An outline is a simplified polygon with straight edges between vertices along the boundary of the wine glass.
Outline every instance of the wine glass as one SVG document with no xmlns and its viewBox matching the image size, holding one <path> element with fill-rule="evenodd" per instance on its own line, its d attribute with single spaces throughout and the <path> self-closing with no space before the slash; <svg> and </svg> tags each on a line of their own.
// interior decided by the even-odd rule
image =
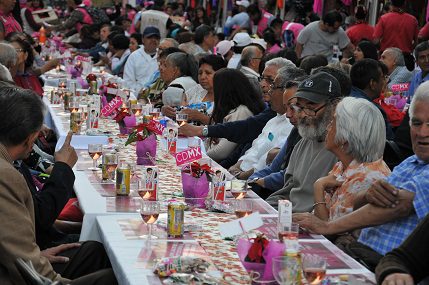
<svg viewBox="0 0 429 285">
<path fill-rule="evenodd" d="M 93 161 L 93 166 L 88 169 L 93 170 L 98 170 L 98 160 L 102 154 L 102 150 L 103 150 L 102 144 L 88 144 L 88 152 Z"/>
<path fill-rule="evenodd" d="M 232 203 L 235 214 L 237 218 L 242 218 L 250 215 L 253 211 L 253 201 L 249 200 L 240 199 L 236 200 L 233 200 Z"/>
<path fill-rule="evenodd" d="M 140 104 L 131 104 L 131 110 L 133 114 L 137 117 L 140 117 L 138 116 L 142 115 L 142 105 Z"/>
<path fill-rule="evenodd" d="M 231 193 L 235 199 L 242 199 L 246 196 L 248 187 L 248 183 L 246 180 L 242 180 L 234 179 L 235 180 L 231 180 Z"/>
<path fill-rule="evenodd" d="M 155 223 L 158 218 L 160 211 L 160 203 L 156 201 L 152 201 L 142 200 L 141 203 L 141 208 L 140 213 L 143 220 L 148 227 L 148 235 L 143 235 L 139 237 L 144 238 L 148 239 L 146 240 L 157 239 L 157 237 L 152 234 L 152 224 Z"/>
<path fill-rule="evenodd" d="M 156 193 L 154 188 L 153 187 L 149 187 L 148 183 L 145 178 L 145 180 L 142 180 L 138 181 L 138 193 L 140 197 L 144 200 L 152 201 L 156 201 Z"/>
<path fill-rule="evenodd" d="M 307 280 L 309 284 L 316 285 L 320 284 L 323 280 L 326 274 L 326 258 L 322 256 L 313 254 L 307 254 L 303 256 L 302 266 L 305 279 Z"/>
<path fill-rule="evenodd" d="M 273 275 L 278 284 L 283 285 L 296 285 L 301 284 L 300 275 L 301 268 L 298 256 L 291 256 L 278 256 L 272 258 L 272 267 Z"/>
</svg>

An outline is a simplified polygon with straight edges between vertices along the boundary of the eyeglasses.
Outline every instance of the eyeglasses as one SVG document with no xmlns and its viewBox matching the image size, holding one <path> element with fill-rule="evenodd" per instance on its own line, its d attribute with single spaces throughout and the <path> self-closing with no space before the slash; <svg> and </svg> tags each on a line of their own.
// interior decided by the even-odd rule
<svg viewBox="0 0 429 285">
<path fill-rule="evenodd" d="M 324 108 L 327 104 L 326 102 L 325 104 L 315 109 L 313 109 L 305 107 L 300 106 L 296 104 L 290 104 L 290 106 L 295 112 L 299 113 L 304 112 L 306 115 L 311 116 L 316 116 L 319 111 Z"/>
<path fill-rule="evenodd" d="M 274 80 L 268 77 L 261 76 L 259 79 L 260 82 L 264 81 L 264 80 L 268 82 L 270 85 L 271 86 L 274 82 Z"/>
<path fill-rule="evenodd" d="M 282 85 L 278 86 L 274 86 L 276 85 L 273 83 L 271 84 L 270 85 L 270 89 L 271 91 L 275 91 L 277 89 L 283 89 L 286 87 Z"/>
<path fill-rule="evenodd" d="M 25 50 L 21 48 L 16 48 L 16 50 L 15 48 L 16 52 L 24 52 Z"/>
</svg>

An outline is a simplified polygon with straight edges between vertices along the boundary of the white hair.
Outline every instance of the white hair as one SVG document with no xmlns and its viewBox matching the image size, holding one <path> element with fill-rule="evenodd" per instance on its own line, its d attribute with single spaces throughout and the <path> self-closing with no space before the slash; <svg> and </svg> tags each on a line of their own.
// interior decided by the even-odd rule
<svg viewBox="0 0 429 285">
<path fill-rule="evenodd" d="M 409 108 L 410 122 L 411 124 L 411 118 L 413 117 L 415 109 L 415 106 L 418 101 L 422 101 L 428 103 L 429 103 L 429 81 L 425 81 L 427 82 L 422 83 L 417 89 L 414 94 Z"/>
<path fill-rule="evenodd" d="M 285 67 L 296 67 L 296 65 L 291 61 L 287 59 L 281 57 L 277 57 L 270 60 L 265 63 L 265 68 L 269 66 L 274 66 L 278 67 L 278 69 Z"/>
<path fill-rule="evenodd" d="M 14 47 L 10 44 L 6 42 L 0 42 L 0 63 L 6 67 L 9 68 L 15 65 L 17 61 L 17 53 Z"/>
<path fill-rule="evenodd" d="M 0 63 L 0 80 L 3 81 L 13 81 L 12 77 L 9 71 L 4 65 Z"/>
<path fill-rule="evenodd" d="M 399 48 L 393 47 L 389 47 L 388 49 L 387 47 L 385 51 L 391 52 L 393 55 L 395 59 L 395 62 L 396 66 L 405 66 L 405 60 L 402 52 Z"/>
<path fill-rule="evenodd" d="M 335 112 L 336 116 L 336 128 L 335 143 L 338 145 L 348 143 L 347 153 L 360 163 L 368 162 L 372 162 L 380 159 L 383 155 L 386 139 L 386 132 L 384 119 L 379 109 L 372 103 L 365 99 L 350 97 L 346 97 L 339 102 Z"/>
</svg>

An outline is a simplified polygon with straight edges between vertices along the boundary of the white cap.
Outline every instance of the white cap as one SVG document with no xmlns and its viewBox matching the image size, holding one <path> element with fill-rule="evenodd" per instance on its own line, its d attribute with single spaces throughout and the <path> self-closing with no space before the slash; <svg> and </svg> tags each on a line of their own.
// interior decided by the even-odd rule
<svg viewBox="0 0 429 285">
<path fill-rule="evenodd" d="M 234 42 L 232 41 L 226 40 L 222 40 L 224 41 L 220 41 L 216 46 L 216 50 L 217 54 L 219 54 L 223 56 L 225 56 L 230 49 L 234 46 Z"/>
<path fill-rule="evenodd" d="M 236 1 L 236 5 L 238 6 L 242 6 L 246 8 L 250 6 L 250 2 L 246 0 L 241 0 L 243 1 Z"/>
<path fill-rule="evenodd" d="M 252 39 L 252 43 L 255 44 L 259 45 L 260 46 L 265 50 L 267 49 L 267 44 L 265 40 L 263 39 Z"/>
<path fill-rule="evenodd" d="M 233 41 L 235 44 L 235 46 L 240 47 L 244 47 L 251 44 L 252 42 L 252 40 L 249 34 L 248 33 L 240 32 L 242 33 L 238 33 L 233 37 Z"/>
</svg>

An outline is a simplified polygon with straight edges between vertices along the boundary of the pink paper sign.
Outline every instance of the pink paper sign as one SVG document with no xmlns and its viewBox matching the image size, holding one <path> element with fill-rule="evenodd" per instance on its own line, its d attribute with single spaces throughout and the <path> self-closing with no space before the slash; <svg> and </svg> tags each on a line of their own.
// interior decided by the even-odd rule
<svg viewBox="0 0 429 285">
<path fill-rule="evenodd" d="M 397 92 L 408 91 L 410 83 L 402 83 L 400 84 L 393 84 L 391 87 L 392 92 Z"/>
<path fill-rule="evenodd" d="M 197 160 L 201 159 L 202 158 L 202 154 L 200 146 L 196 148 L 190 148 L 183 151 L 175 154 L 176 164 L 178 166 Z"/>
<path fill-rule="evenodd" d="M 80 56 L 80 55 L 75 58 L 77 61 L 85 62 L 89 62 L 92 60 L 88 57 Z"/>
<path fill-rule="evenodd" d="M 153 132 L 158 135 L 163 135 L 163 133 L 165 128 L 160 122 L 153 120 L 152 119 L 149 123 L 152 128 L 153 128 Z"/>
<path fill-rule="evenodd" d="M 114 98 L 101 110 L 101 114 L 105 117 L 109 116 L 112 112 L 116 110 L 122 106 L 122 99 L 118 96 Z"/>
</svg>

